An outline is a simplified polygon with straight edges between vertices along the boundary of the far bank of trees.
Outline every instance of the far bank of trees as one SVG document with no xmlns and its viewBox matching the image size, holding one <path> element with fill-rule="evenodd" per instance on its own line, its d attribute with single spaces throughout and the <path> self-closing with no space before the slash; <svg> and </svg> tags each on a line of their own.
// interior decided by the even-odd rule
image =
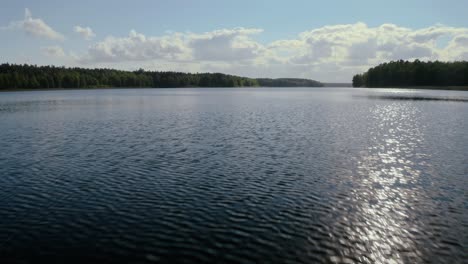
<svg viewBox="0 0 468 264">
<path fill-rule="evenodd" d="M 259 78 L 255 80 L 257 80 L 260 86 L 269 87 L 323 87 L 323 84 L 317 81 L 308 79 L 292 78 L 281 78 L 275 79 L 263 78 Z"/>
<path fill-rule="evenodd" d="M 88 88 L 111 87 L 124 87 L 128 88 L 141 87 L 167 88 L 178 87 L 249 87 L 253 86 L 276 87 L 316 87 L 323 85 L 315 80 L 289 78 L 281 79 L 256 79 L 218 73 L 193 73 L 171 72 L 157 72 L 140 70 L 136 71 L 125 71 L 110 69 L 101 69 L 67 68 L 63 67 L 47 66 L 4 64 L 0 64 L 0 89 L 41 89 L 64 88 Z"/>
<path fill-rule="evenodd" d="M 106 87 L 214 87 L 228 87 L 251 86 L 259 86 L 258 82 L 254 79 L 218 73 L 196 73 L 196 74 L 176 72 L 153 72 L 141 70 L 135 71 L 124 71 L 109 69 L 96 69 L 70 68 L 50 66 L 20 65 L 10 64 L 0 64 L 0 89 L 31 89 L 64 88 L 83 88 Z"/>
<path fill-rule="evenodd" d="M 454 62 L 442 62 L 438 61 L 430 62 L 424 62 L 417 60 L 412 62 L 400 60 L 381 64 L 370 69 L 364 73 L 353 76 L 353 87 L 401 87 L 424 86 L 468 86 L 468 62 L 464 61 Z"/>
</svg>

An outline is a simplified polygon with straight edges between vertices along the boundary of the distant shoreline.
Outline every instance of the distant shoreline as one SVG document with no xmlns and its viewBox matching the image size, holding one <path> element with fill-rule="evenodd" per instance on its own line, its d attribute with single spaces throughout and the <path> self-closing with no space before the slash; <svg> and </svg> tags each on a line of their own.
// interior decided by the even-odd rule
<svg viewBox="0 0 468 264">
<path fill-rule="evenodd" d="M 16 92 L 49 91 L 62 91 L 85 90 L 112 90 L 117 89 L 115 90 L 134 89 L 149 89 L 147 90 L 156 89 L 154 90 L 163 89 L 188 89 L 192 88 L 196 89 L 200 88 L 209 89 L 238 89 L 261 88 L 269 88 L 273 89 L 290 88 L 305 88 L 310 89 L 325 88 L 354 88 L 352 87 L 298 87 L 294 86 L 286 87 L 288 86 L 282 87 L 278 87 L 256 86 L 230 87 L 201 87 L 193 86 L 191 87 L 105 87 L 73 88 L 48 88 L 26 89 L 20 88 L 4 89 L 0 89 L 0 93 L 3 92 Z"/>
<path fill-rule="evenodd" d="M 422 90 L 444 90 L 463 91 L 468 91 L 468 86 L 405 86 L 397 87 L 394 86 L 390 87 L 353 87 L 355 88 L 374 89 L 403 89 Z"/>
<path fill-rule="evenodd" d="M 6 64 L 0 64 L 0 89 L 3 90 L 19 89 L 23 90 L 41 90 L 43 86 L 52 89 L 71 89 L 82 88 L 89 89 L 89 87 L 104 88 L 110 87 L 121 88 L 137 87 L 146 88 L 165 88 L 194 87 L 280 87 L 323 87 L 322 83 L 311 79 L 295 78 L 252 78 L 220 73 L 190 73 L 176 72 L 146 71 L 142 69 L 135 71 L 126 71 L 111 69 L 68 68 L 52 66 L 20 65 L 4 63 Z"/>
<path fill-rule="evenodd" d="M 265 88 L 305 88 L 309 89 L 324 88 L 324 89 L 331 88 L 341 88 L 352 89 L 356 88 L 367 89 L 397 89 L 420 90 L 459 91 L 468 91 L 468 87 L 463 86 L 463 87 L 452 86 L 448 87 L 428 86 L 397 87 L 347 87 L 341 86 L 334 87 L 330 86 L 318 87 L 276 87 L 254 86 L 248 87 L 101 87 L 79 88 L 50 88 L 28 89 L 17 88 L 9 89 L 0 89 L 0 93 L 3 92 L 14 92 L 53 91 L 95 90 L 109 90 L 138 89 L 174 89 L 195 88 L 218 89 L 232 89 Z"/>
</svg>

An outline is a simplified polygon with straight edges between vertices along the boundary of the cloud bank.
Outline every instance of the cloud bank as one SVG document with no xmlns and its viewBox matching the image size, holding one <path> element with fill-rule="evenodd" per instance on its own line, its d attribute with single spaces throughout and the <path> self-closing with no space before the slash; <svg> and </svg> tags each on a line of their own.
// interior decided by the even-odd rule
<svg viewBox="0 0 468 264">
<path fill-rule="evenodd" d="M 440 60 L 449 61 L 466 59 L 468 55 L 468 29 L 436 25 L 428 28 L 412 29 L 392 24 L 383 24 L 377 27 L 370 27 L 360 22 L 354 24 L 332 25 L 314 29 L 300 33 L 293 39 L 283 39 L 264 44 L 254 40 L 255 36 L 262 33 L 263 29 L 247 28 L 223 29 L 202 33 L 174 33 L 162 36 L 146 36 L 133 30 L 125 37 L 109 37 L 90 46 L 85 54 L 78 57 L 79 63 L 86 64 L 117 63 L 123 65 L 130 65 L 137 61 L 151 69 L 164 70 L 218 71 L 255 77 L 298 77 L 313 78 L 326 81 L 349 81 L 352 75 L 382 62 L 393 60 Z"/>
<path fill-rule="evenodd" d="M 316 79 L 321 81 L 342 82 L 349 82 L 354 74 L 362 72 L 380 63 L 393 60 L 440 60 L 445 61 L 468 60 L 468 28 L 447 26 L 438 24 L 430 27 L 414 29 L 392 24 L 383 24 L 372 28 L 364 23 L 329 25 L 303 32 L 290 39 L 280 39 L 266 43 L 255 40 L 260 34 L 264 34 L 264 30 L 259 28 L 231 28 L 199 33 L 187 32 L 175 32 L 154 36 L 149 36 L 132 29 L 126 36 L 109 36 L 92 42 L 96 35 L 90 27 L 74 26 L 74 32 L 91 42 L 84 50 L 71 50 L 67 55 L 60 46 L 42 47 L 42 53 L 50 57 L 61 58 L 64 64 L 72 66 L 95 67 L 109 67 L 129 70 L 143 68 L 148 70 L 204 72 L 221 72 L 252 77 L 295 77 Z M 64 36 L 53 29 L 39 18 L 33 18 L 31 12 L 26 8 L 24 19 L 12 22 L 2 29 L 24 31 L 30 35 L 55 40 L 64 40 Z"/>
</svg>

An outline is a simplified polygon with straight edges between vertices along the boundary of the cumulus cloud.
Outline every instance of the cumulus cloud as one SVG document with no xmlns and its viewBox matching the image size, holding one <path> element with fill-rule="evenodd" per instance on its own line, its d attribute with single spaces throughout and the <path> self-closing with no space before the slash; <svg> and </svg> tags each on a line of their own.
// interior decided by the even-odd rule
<svg viewBox="0 0 468 264">
<path fill-rule="evenodd" d="M 65 57 L 66 55 L 62 47 L 58 46 L 50 46 L 48 47 L 42 47 L 41 50 L 42 51 L 44 55 L 52 57 L 61 58 Z"/>
<path fill-rule="evenodd" d="M 87 27 L 75 26 L 74 29 L 75 32 L 81 35 L 84 39 L 89 40 L 95 37 L 96 36 L 92 29 L 89 27 Z"/>
<path fill-rule="evenodd" d="M 102 41 L 90 46 L 86 54 L 79 59 L 80 61 L 85 63 L 102 62 L 113 62 L 136 61 L 145 61 L 162 59 L 167 60 L 182 60 L 189 52 L 180 35 L 176 34 L 160 37 L 147 37 L 142 34 L 132 30 L 127 37 L 119 38 L 111 36 Z"/>
<path fill-rule="evenodd" d="M 300 33 L 296 40 L 288 40 L 295 45 L 290 48 L 296 51 L 296 55 L 288 60 L 289 64 L 295 64 L 308 65 L 316 70 L 316 76 L 327 76 L 324 65 L 334 65 L 336 72 L 347 73 L 342 80 L 349 80 L 353 72 L 356 73 L 382 62 L 401 59 L 408 60 L 416 59 L 425 60 L 455 60 L 463 58 L 468 50 L 465 37 L 468 28 L 457 28 L 440 25 L 421 29 L 413 29 L 402 27 L 392 24 L 386 24 L 376 27 L 370 27 L 363 23 L 327 26 Z M 452 39 L 447 46 L 441 48 L 437 42 L 442 37 Z M 283 41 L 275 43 L 289 43 Z"/>
<path fill-rule="evenodd" d="M 249 35 L 257 34 L 263 31 L 260 29 L 255 29 L 237 28 L 235 29 L 226 29 L 209 32 L 202 34 L 190 34 L 188 37 L 189 40 L 187 44 L 193 52 L 193 59 L 211 61 L 221 61 L 225 60 L 232 61 L 253 59 L 262 52 L 263 46 L 249 38 Z"/>
<path fill-rule="evenodd" d="M 437 56 L 431 48 L 427 46 L 418 44 L 410 44 L 406 45 L 402 45 L 396 46 L 396 47 L 388 58 L 393 60 L 404 59 L 438 59 Z"/>
<path fill-rule="evenodd" d="M 56 31 L 51 27 L 45 23 L 42 19 L 38 18 L 32 18 L 32 14 L 27 7 L 25 10 L 25 15 L 23 20 L 11 22 L 8 26 L 2 28 L 4 29 L 15 30 L 20 30 L 25 32 L 30 35 L 37 37 L 45 38 L 53 40 L 64 40 L 64 36 Z"/>
<path fill-rule="evenodd" d="M 176 33 L 172 32 L 162 36 L 147 36 L 132 30 L 127 37 L 109 37 L 90 46 L 85 54 L 79 55 L 77 59 L 80 63 L 94 64 L 99 63 L 119 63 L 120 65 L 137 61 L 144 65 L 160 65 L 151 68 L 161 70 L 218 71 L 255 77 L 296 77 L 313 78 L 324 81 L 349 81 L 352 75 L 382 62 L 401 59 L 440 60 L 458 60 L 466 58 L 468 51 L 468 28 L 437 25 L 428 28 L 414 29 L 403 27 L 393 24 L 384 24 L 374 28 L 360 22 L 354 24 L 334 25 L 321 27 L 300 33 L 295 38 L 276 40 L 266 44 L 255 41 L 255 36 L 262 33 L 263 29 L 247 28 L 223 29 L 202 33 Z M 443 44 L 437 41 L 444 39 Z"/>
<path fill-rule="evenodd" d="M 468 46 L 468 35 L 461 35 L 454 38 L 454 41 L 457 45 Z"/>
<path fill-rule="evenodd" d="M 364 42 L 360 42 L 354 43 L 348 47 L 348 56 L 347 58 L 351 64 L 358 65 L 367 64 L 369 60 L 370 59 L 372 59 L 376 58 L 378 49 L 378 45 L 376 39 L 372 38 L 368 39 Z"/>
<path fill-rule="evenodd" d="M 200 34 L 190 33 L 174 33 L 159 37 L 150 37 L 132 30 L 127 37 L 119 37 L 109 36 L 104 40 L 89 47 L 87 53 L 81 59 L 82 62 L 111 62 L 158 60 L 183 61 L 225 61 L 252 60 L 259 56 L 264 49 L 262 45 L 252 40 L 249 35 L 261 33 L 261 29 L 253 29 L 238 28 L 234 29 L 226 29 L 213 31 Z"/>
<path fill-rule="evenodd" d="M 425 43 L 436 40 L 441 37 L 444 36 L 454 36 L 466 33 L 467 29 L 466 28 L 462 28 L 448 27 L 441 25 L 436 25 L 438 26 L 434 26 L 417 30 L 412 31 L 410 34 L 408 34 L 411 39 L 415 42 L 420 43 Z"/>
</svg>

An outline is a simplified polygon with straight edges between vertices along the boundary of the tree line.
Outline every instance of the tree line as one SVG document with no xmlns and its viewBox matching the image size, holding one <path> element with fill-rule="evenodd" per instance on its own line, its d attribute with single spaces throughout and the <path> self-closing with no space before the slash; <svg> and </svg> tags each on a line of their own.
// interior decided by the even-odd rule
<svg viewBox="0 0 468 264">
<path fill-rule="evenodd" d="M 146 71 L 142 69 L 135 71 L 126 71 L 110 69 L 94 69 L 57 67 L 53 66 L 19 65 L 6 63 L 0 65 L 0 89 L 39 89 L 62 88 L 88 88 L 111 87 L 124 87 L 128 88 L 139 87 L 169 88 L 176 87 L 247 87 L 254 86 L 277 87 L 296 87 L 300 86 L 305 87 L 311 87 L 322 86 L 320 82 L 304 79 L 256 79 L 225 74 L 217 73 L 193 73 L 171 72 Z"/>
<path fill-rule="evenodd" d="M 424 62 L 417 60 L 412 62 L 400 60 L 381 64 L 375 67 L 371 68 L 366 72 L 362 74 L 358 74 L 354 76 L 352 82 L 354 87 L 400 87 L 423 86 L 468 86 L 468 61 L 446 62 L 435 61 Z"/>
<path fill-rule="evenodd" d="M 85 88 L 108 87 L 217 87 L 259 86 L 258 82 L 254 79 L 224 74 L 218 73 L 203 73 L 159 72 L 145 71 L 141 69 L 137 71 L 125 71 L 110 69 L 97 69 L 71 68 L 48 66 L 0 64 L 0 89 L 21 89 L 66 88 Z"/>
<path fill-rule="evenodd" d="M 259 78 L 255 80 L 257 80 L 260 86 L 269 87 L 321 87 L 325 86 L 321 83 L 317 81 L 308 79 L 292 78 L 279 78 L 275 79 L 263 78 Z"/>
</svg>

